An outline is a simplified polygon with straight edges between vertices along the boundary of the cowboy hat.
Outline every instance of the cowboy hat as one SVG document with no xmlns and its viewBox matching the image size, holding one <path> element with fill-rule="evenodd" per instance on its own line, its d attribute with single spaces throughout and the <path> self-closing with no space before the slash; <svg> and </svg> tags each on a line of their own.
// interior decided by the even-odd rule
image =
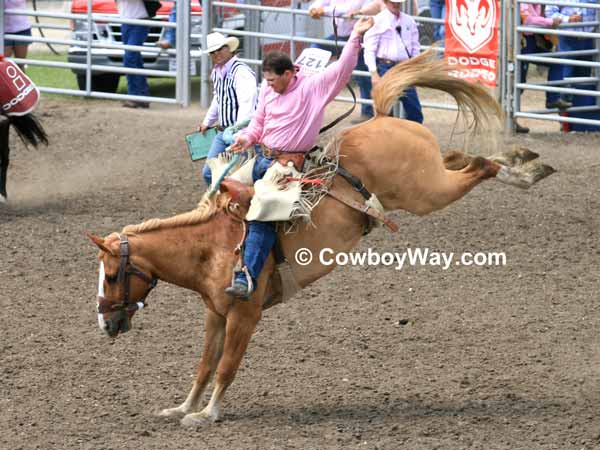
<svg viewBox="0 0 600 450">
<path fill-rule="evenodd" d="M 239 47 L 239 40 L 235 37 L 226 37 L 222 34 L 218 32 L 214 32 L 207 35 L 207 47 L 205 51 L 206 53 L 210 53 L 220 49 L 221 48 L 226 45 L 227 45 L 232 53 Z"/>
<path fill-rule="evenodd" d="M 394 3 L 403 3 L 407 0 L 388 0 Z"/>
</svg>

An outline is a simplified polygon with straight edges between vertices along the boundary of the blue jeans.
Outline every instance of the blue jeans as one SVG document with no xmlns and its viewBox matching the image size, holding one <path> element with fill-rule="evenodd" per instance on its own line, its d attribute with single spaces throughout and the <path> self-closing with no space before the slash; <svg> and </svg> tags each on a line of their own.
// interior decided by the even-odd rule
<svg viewBox="0 0 600 450">
<path fill-rule="evenodd" d="M 223 132 L 219 132 L 215 137 L 209 150 L 207 157 L 207 159 L 216 157 L 220 154 L 224 152 L 229 145 L 223 139 Z M 205 164 L 202 174 L 207 185 L 210 186 L 212 182 L 212 175 L 209 166 Z M 258 157 L 253 169 L 253 176 L 255 181 L 263 176 L 264 172 L 259 176 L 254 175 L 258 170 L 262 170 L 261 167 L 261 163 L 260 165 Z M 260 146 L 256 145 L 255 150 L 257 154 L 261 152 Z M 265 171 L 270 166 L 268 166 L 263 170 Z M 264 166 L 264 162 L 261 162 Z"/>
<path fill-rule="evenodd" d="M 525 46 L 521 48 L 521 54 L 543 53 L 547 51 L 546 50 L 538 46 L 534 35 L 525 36 Z M 558 81 L 563 79 L 563 66 L 559 64 L 547 64 L 548 72 L 547 81 Z M 528 69 L 529 67 L 529 63 L 525 61 L 521 61 L 521 72 L 520 83 L 526 83 Z M 558 93 L 550 92 L 546 92 L 546 104 L 552 103 L 558 100 L 560 96 Z"/>
<path fill-rule="evenodd" d="M 582 39 L 570 37 L 559 36 L 559 41 L 558 50 L 561 51 L 589 50 L 594 48 L 594 39 Z M 563 65 L 563 78 L 580 77 L 589 77 L 591 73 L 591 68 L 578 66 Z M 574 98 L 572 94 L 563 94 L 562 96 L 565 100 L 570 101 Z M 591 60 L 591 56 L 584 56 L 580 57 L 571 57 L 571 58 L 583 60 Z"/>
<path fill-rule="evenodd" d="M 121 27 L 123 45 L 131 45 L 142 46 L 148 35 L 148 27 L 139 25 L 122 24 Z M 129 95 L 149 96 L 149 88 L 145 75 L 136 75 L 126 74 Z M 124 66 L 127 68 L 143 69 L 143 60 L 141 52 L 125 50 L 124 55 Z"/>
<path fill-rule="evenodd" d="M 432 18 L 441 19 L 445 19 L 445 0 L 430 0 L 429 5 L 431 16 Z M 443 25 L 435 24 L 434 33 L 434 40 L 436 41 L 445 39 L 445 26 Z"/>
<path fill-rule="evenodd" d="M 565 51 L 589 50 L 594 48 L 594 39 L 582 39 L 570 37 L 559 36 L 559 42 L 558 51 Z M 563 78 L 580 77 L 589 77 L 591 73 L 591 68 L 578 66 L 563 65 Z M 592 56 L 588 55 L 589 56 L 571 57 L 571 58 L 583 60 L 591 60 Z M 567 99 L 570 95 L 566 95 Z"/>
<path fill-rule="evenodd" d="M 207 159 L 216 157 L 220 154 L 223 153 L 228 146 L 223 140 L 223 132 L 219 132 L 215 137 L 209 150 L 207 157 Z M 212 182 L 212 177 L 211 172 L 209 167 L 205 164 L 203 171 L 203 176 L 205 181 L 208 186 L 210 186 Z"/>
<path fill-rule="evenodd" d="M 365 100 L 371 99 L 371 93 L 372 87 L 371 78 L 368 76 L 354 76 L 353 78 L 359 88 L 361 98 Z M 361 48 L 358 58 L 358 61 L 355 70 L 365 71 L 368 72 L 368 69 L 364 61 L 364 50 Z M 333 45 L 311 44 L 311 48 L 318 48 L 332 52 L 333 56 L 337 54 L 337 48 Z M 373 116 L 373 105 L 361 104 L 361 115 L 371 117 Z M 332 34 L 324 39 L 334 41 L 336 36 Z M 338 40 L 347 40 L 349 36 L 344 37 L 338 36 Z"/>
<path fill-rule="evenodd" d="M 175 48 L 176 44 L 176 28 L 167 28 L 164 34 L 164 38 L 168 41 L 172 48 Z M 176 6 L 177 4 L 175 0 L 167 22 L 174 23 L 177 21 Z"/>
<path fill-rule="evenodd" d="M 243 263 L 247 268 L 255 288 L 257 284 L 257 279 L 275 243 L 277 235 L 275 222 L 253 221 L 248 221 L 248 232 L 245 240 L 243 258 Z M 258 154 L 253 171 L 253 181 L 255 182 L 263 177 L 274 160 Z M 247 284 L 246 278 L 244 272 L 236 272 L 235 281 Z"/>
<path fill-rule="evenodd" d="M 423 119 L 422 109 L 415 87 L 410 87 L 405 90 L 404 95 L 400 99 L 403 105 L 406 119 L 420 123 L 423 123 L 424 117 Z M 378 75 L 383 76 L 394 64 L 388 64 L 378 61 L 377 64 Z"/>
</svg>

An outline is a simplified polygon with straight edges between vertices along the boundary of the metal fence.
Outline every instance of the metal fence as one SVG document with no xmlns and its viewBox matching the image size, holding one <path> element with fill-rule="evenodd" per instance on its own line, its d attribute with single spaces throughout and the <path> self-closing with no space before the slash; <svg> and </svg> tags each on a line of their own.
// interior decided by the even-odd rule
<svg viewBox="0 0 600 450">
<path fill-rule="evenodd" d="M 4 0 L 0 0 L 0 47 L 5 36 L 16 41 L 31 41 L 69 48 L 69 62 L 48 61 L 40 59 L 14 60 L 18 63 L 74 71 L 81 89 L 61 89 L 40 84 L 42 92 L 115 99 L 128 99 L 189 105 L 191 98 L 191 77 L 199 73 L 201 82 L 200 96 L 201 106 L 207 107 L 211 97 L 210 60 L 200 50 L 208 33 L 215 31 L 239 37 L 244 52 L 240 55 L 244 62 L 259 67 L 264 51 L 276 48 L 288 50 L 293 60 L 304 47 L 313 44 L 332 45 L 331 41 L 321 38 L 331 32 L 331 18 L 309 19 L 306 3 L 296 0 L 247 0 L 243 3 L 201 0 L 202 13 L 190 10 L 190 0 L 177 0 L 177 23 L 168 22 L 166 17 L 158 17 L 154 20 L 121 20 L 117 14 L 100 14 L 92 11 L 93 0 L 88 0 L 85 13 L 4 9 Z M 573 6 L 573 2 L 556 0 L 500 0 L 501 12 L 498 97 L 506 113 L 508 128 L 513 128 L 516 117 L 600 126 L 599 118 L 583 115 L 597 112 L 600 83 L 598 76 L 600 40 L 599 22 L 564 24 L 555 29 L 526 26 L 521 24 L 520 5 L 526 3 L 546 5 Z M 174 98 L 153 96 L 135 97 L 108 91 L 101 81 L 112 83 L 123 74 L 136 74 L 154 77 L 175 78 L 176 86 Z M 524 33 L 593 39 L 594 47 L 588 50 L 554 51 L 521 55 L 521 42 Z M 70 37 L 27 37 L 4 33 L 2 16 L 7 13 L 24 15 L 55 21 L 59 18 L 63 23 L 40 23 L 41 29 L 73 30 Z M 521 67 L 525 63 L 582 67 L 590 73 L 585 76 L 555 81 L 521 82 Z M 564 111 L 550 108 L 523 109 L 522 95 L 527 91 L 541 91 L 575 96 L 574 106 Z M 428 12 L 428 0 L 407 1 L 403 7 L 419 24 L 423 50 L 432 43 L 433 27 L 444 23 L 442 19 L 431 18 Z M 151 26 L 150 39 L 142 46 L 126 46 L 120 41 L 118 29 L 124 23 Z M 144 69 L 125 68 L 122 64 L 122 53 L 126 50 L 141 51 L 146 61 L 162 61 L 163 64 L 146 63 Z M 177 48 L 166 51 L 155 45 L 167 28 L 176 28 Z M 446 103 L 421 102 L 426 108 L 455 109 L 455 104 L 450 100 Z M 600 5 L 595 3 L 576 3 L 577 7 L 598 10 Z M 340 95 L 337 100 L 348 102 L 352 100 L 348 95 Z M 368 72 L 354 71 L 355 76 L 369 76 Z M 593 27 L 593 32 L 582 31 L 581 27 Z M 359 99 L 359 104 L 371 101 Z M 585 99 L 586 104 L 581 104 L 580 99 Z"/>
<path fill-rule="evenodd" d="M 600 110 L 597 99 L 600 95 L 600 80 L 598 76 L 600 40 L 598 13 L 600 4 L 592 3 L 577 3 L 554 0 L 518 0 L 514 2 L 508 2 L 511 22 L 507 25 L 513 32 L 507 44 L 512 47 L 510 54 L 514 63 L 514 75 L 510 83 L 511 89 L 505 99 L 510 118 L 523 118 L 555 121 L 565 123 L 600 126 Z M 596 11 L 596 20 L 585 22 L 561 23 L 556 29 L 521 25 L 520 8 L 521 3 L 527 3 L 547 6 L 549 5 L 566 6 L 579 9 L 589 8 Z M 531 63 L 547 66 L 560 65 L 563 69 L 568 66 L 581 68 L 582 75 L 553 81 L 527 82 L 521 78 L 523 65 Z M 530 110 L 523 110 L 521 97 L 527 90 L 558 94 L 572 97 L 573 106 L 562 111 L 555 108 L 541 107 Z M 557 36 L 559 40 L 558 47 L 544 52 L 521 54 L 521 43 L 525 33 L 540 36 Z M 565 50 L 568 38 L 580 42 L 587 40 L 593 47 L 587 50 Z M 581 28 L 592 28 L 593 32 L 585 31 Z"/>
</svg>

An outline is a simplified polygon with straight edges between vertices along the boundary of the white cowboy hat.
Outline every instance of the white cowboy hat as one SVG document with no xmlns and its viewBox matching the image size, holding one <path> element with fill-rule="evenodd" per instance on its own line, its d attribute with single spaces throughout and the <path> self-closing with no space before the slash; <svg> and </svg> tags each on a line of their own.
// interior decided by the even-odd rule
<svg viewBox="0 0 600 450">
<path fill-rule="evenodd" d="M 403 3 L 407 0 L 388 0 L 394 3 Z"/>
<path fill-rule="evenodd" d="M 239 40 L 235 37 L 227 37 L 222 34 L 218 32 L 214 32 L 207 35 L 207 48 L 205 51 L 206 53 L 210 53 L 220 49 L 221 48 L 226 45 L 227 45 L 232 53 L 239 47 Z"/>
</svg>

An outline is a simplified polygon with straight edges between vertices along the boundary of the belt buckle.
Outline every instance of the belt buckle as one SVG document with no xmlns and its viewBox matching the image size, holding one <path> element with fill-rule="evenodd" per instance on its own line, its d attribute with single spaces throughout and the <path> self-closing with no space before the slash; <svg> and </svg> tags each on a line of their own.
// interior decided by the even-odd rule
<svg viewBox="0 0 600 450">
<path fill-rule="evenodd" d="M 263 149 L 263 156 L 271 159 L 272 158 L 276 155 L 275 154 L 274 150 L 266 146 L 264 146 Z"/>
</svg>

